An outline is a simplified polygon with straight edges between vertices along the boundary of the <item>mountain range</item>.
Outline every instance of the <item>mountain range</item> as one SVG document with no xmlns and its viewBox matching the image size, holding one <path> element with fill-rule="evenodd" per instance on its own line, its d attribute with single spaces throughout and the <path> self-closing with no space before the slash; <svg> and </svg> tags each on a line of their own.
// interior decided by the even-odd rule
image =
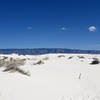
<svg viewBox="0 0 100 100">
<path fill-rule="evenodd" d="M 0 54 L 10 54 L 14 53 L 26 55 L 37 55 L 44 54 L 57 53 L 73 53 L 86 54 L 100 54 L 100 50 L 86 50 L 74 49 L 60 48 L 38 48 L 34 49 L 0 49 Z"/>
</svg>

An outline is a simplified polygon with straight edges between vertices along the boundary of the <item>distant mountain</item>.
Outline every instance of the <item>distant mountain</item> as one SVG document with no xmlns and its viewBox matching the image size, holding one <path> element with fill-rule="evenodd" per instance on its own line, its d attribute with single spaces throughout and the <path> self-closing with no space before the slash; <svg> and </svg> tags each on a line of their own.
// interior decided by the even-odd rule
<svg viewBox="0 0 100 100">
<path fill-rule="evenodd" d="M 69 49 L 63 48 L 65 49 L 61 48 L 40 48 L 38 49 L 0 49 L 0 54 L 10 54 L 14 53 L 26 55 L 26 54 L 29 55 L 34 55 L 43 54 L 56 53 L 77 53 L 90 54 L 100 54 L 100 50 L 85 50 L 73 49 Z"/>
</svg>

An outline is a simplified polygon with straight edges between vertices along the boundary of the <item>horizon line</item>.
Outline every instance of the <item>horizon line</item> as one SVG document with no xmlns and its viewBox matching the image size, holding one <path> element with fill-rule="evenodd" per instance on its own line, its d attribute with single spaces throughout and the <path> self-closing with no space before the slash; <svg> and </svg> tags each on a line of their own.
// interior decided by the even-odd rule
<svg viewBox="0 0 100 100">
<path fill-rule="evenodd" d="M 10 50 L 15 49 L 19 50 L 26 49 L 32 50 L 33 49 L 64 49 L 77 50 L 81 50 L 86 51 L 84 50 L 95 51 L 100 51 L 100 50 L 92 49 L 85 49 L 73 48 L 0 48 L 1 50 L 5 50 L 9 49 Z"/>
</svg>

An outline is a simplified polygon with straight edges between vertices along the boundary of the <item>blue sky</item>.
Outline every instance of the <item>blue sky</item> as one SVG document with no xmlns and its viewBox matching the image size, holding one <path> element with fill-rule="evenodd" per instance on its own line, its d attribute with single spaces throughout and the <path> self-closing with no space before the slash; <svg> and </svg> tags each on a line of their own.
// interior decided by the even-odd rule
<svg viewBox="0 0 100 100">
<path fill-rule="evenodd" d="M 0 48 L 65 48 L 84 49 L 100 49 L 100 0 L 1 0 L 0 3 Z"/>
</svg>

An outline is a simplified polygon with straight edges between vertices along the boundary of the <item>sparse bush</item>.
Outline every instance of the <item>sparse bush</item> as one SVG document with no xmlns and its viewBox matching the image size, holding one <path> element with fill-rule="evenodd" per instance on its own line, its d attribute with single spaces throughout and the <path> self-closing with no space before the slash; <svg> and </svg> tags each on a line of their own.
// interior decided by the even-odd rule
<svg viewBox="0 0 100 100">
<path fill-rule="evenodd" d="M 15 63 L 12 63 L 5 66 L 6 68 L 2 71 L 4 72 L 8 71 L 11 72 L 15 72 L 17 67 Z"/>
<path fill-rule="evenodd" d="M 93 65 L 94 64 L 99 64 L 100 62 L 98 59 L 99 58 L 93 58 L 93 61 L 89 64 Z"/>
<path fill-rule="evenodd" d="M 72 59 L 74 57 L 72 56 L 71 56 L 67 59 Z"/>
<path fill-rule="evenodd" d="M 0 60 L 0 67 L 4 66 L 6 68 L 2 71 L 5 72 L 18 72 L 25 75 L 30 76 L 30 73 L 25 71 L 24 70 L 19 68 L 19 67 L 24 65 L 25 64 L 25 60 L 27 59 L 13 59 L 11 56 L 10 60 L 6 61 L 4 60 Z"/>
<path fill-rule="evenodd" d="M 28 70 L 27 72 L 17 67 L 16 70 L 18 72 L 24 75 L 30 76 L 30 72 Z"/>
<path fill-rule="evenodd" d="M 65 57 L 65 55 L 60 55 L 57 57 L 62 58 L 60 57 Z"/>
<path fill-rule="evenodd" d="M 27 60 L 30 60 L 30 58 L 27 58 Z"/>
<path fill-rule="evenodd" d="M 45 63 L 41 60 L 36 63 L 34 63 L 34 65 L 38 65 L 43 64 Z"/>
<path fill-rule="evenodd" d="M 8 57 L 3 56 L 3 60 L 8 59 Z"/>
<path fill-rule="evenodd" d="M 8 71 L 6 72 L 18 72 L 24 75 L 30 76 L 30 74 L 27 70 L 27 72 L 22 69 L 19 68 L 19 65 L 18 67 L 16 63 L 11 63 L 13 64 L 9 64 L 8 66 L 5 67 L 7 68 L 2 71 L 4 72 Z"/>
<path fill-rule="evenodd" d="M 5 65 L 5 61 L 4 60 L 0 60 L 0 67 L 4 66 Z"/>
<path fill-rule="evenodd" d="M 86 57 L 82 56 L 76 56 L 80 59 L 84 59 Z"/>
</svg>

